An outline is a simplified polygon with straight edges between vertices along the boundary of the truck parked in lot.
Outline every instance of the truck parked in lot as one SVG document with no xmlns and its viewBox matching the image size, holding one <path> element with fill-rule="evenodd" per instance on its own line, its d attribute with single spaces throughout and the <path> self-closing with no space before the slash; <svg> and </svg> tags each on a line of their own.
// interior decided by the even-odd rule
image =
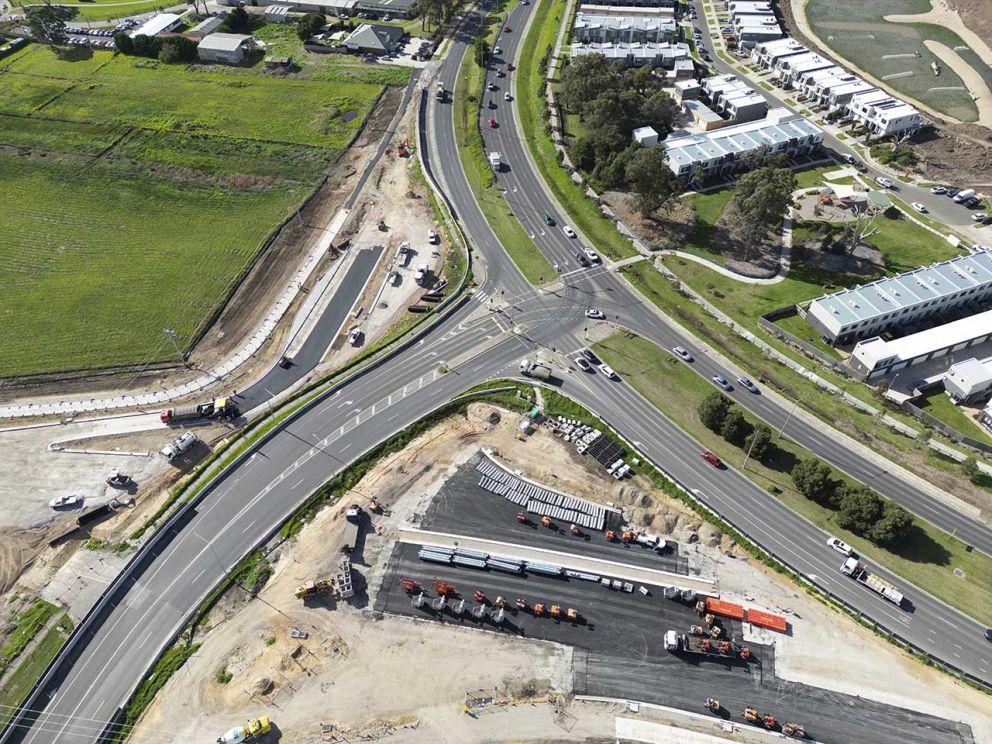
<svg viewBox="0 0 992 744">
<path fill-rule="evenodd" d="M 414 277 L 415 283 L 421 286 L 426 286 L 430 274 L 430 270 L 427 264 L 423 263 L 418 266 L 415 272 Z"/>
<path fill-rule="evenodd" d="M 159 453 L 170 462 L 172 462 L 195 445 L 200 440 L 194 433 L 188 431 L 163 448 Z"/>
<path fill-rule="evenodd" d="M 263 716 L 257 719 L 251 719 L 247 721 L 245 725 L 235 727 L 229 730 L 222 736 L 217 738 L 217 744 L 239 744 L 253 740 L 271 731 L 271 724 L 268 717 Z"/>
<path fill-rule="evenodd" d="M 667 630 L 664 636 L 664 648 L 673 653 L 686 653 L 722 657 L 736 657 L 736 649 L 730 641 L 724 640 L 714 640 L 704 636 L 698 636 L 690 634 L 680 634 L 675 630 Z"/>
<path fill-rule="evenodd" d="M 353 552 L 356 546 L 359 535 L 363 512 L 360 506 L 356 504 L 353 504 L 347 508 L 345 514 L 346 520 L 341 551 L 347 554 Z"/>
<path fill-rule="evenodd" d="M 228 397 L 222 397 L 206 403 L 198 404 L 192 404 L 161 410 L 160 417 L 161 423 L 170 424 L 201 418 L 234 418 L 240 413 L 236 404 Z"/>
<path fill-rule="evenodd" d="M 853 578 L 900 607 L 905 597 L 899 590 L 887 581 L 876 575 L 869 572 L 866 566 L 855 557 L 851 557 L 840 568 L 841 572 Z"/>
<path fill-rule="evenodd" d="M 550 379 L 552 371 L 548 365 L 529 359 L 523 359 L 520 363 L 520 370 L 521 374 L 538 379 L 545 380 Z"/>
</svg>

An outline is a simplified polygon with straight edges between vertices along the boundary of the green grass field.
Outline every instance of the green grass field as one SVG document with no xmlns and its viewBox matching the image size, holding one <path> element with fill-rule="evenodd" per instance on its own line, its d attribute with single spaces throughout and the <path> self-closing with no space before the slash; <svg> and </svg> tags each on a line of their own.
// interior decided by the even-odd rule
<svg viewBox="0 0 992 744">
<path fill-rule="evenodd" d="M 987 430 L 981 426 L 977 426 L 967 413 L 958 406 L 954 404 L 948 395 L 941 389 L 936 391 L 928 393 L 919 399 L 914 401 L 914 404 L 936 418 L 951 426 L 963 434 L 977 440 L 992 444 L 992 438 L 987 434 Z"/>
<path fill-rule="evenodd" d="M 229 295 L 271 231 L 306 197 L 354 138 L 383 90 L 381 82 L 358 82 L 350 75 L 335 81 L 328 66 L 321 79 L 285 79 L 260 75 L 249 69 L 226 73 L 164 65 L 151 60 L 73 49 L 62 59 L 45 47 L 31 45 L 0 62 L 0 197 L 5 209 L 5 240 L 0 243 L 0 277 L 6 283 L 0 337 L 0 377 L 153 362 L 175 357 L 162 328 L 175 329 L 186 347 Z"/>
<path fill-rule="evenodd" d="M 747 477 L 763 488 L 773 486 L 780 490 L 775 495 L 794 511 L 873 558 L 921 588 L 984 623 L 992 625 L 992 558 L 977 551 L 968 551 L 963 543 L 918 518 L 908 540 L 897 548 L 886 550 L 835 525 L 835 512 L 803 497 L 794 487 L 789 473 L 797 462 L 810 456 L 806 449 L 786 437 L 775 439 L 777 453 L 762 463 L 750 458 L 744 471 Z M 697 414 L 698 403 L 716 388 L 670 354 L 647 340 L 622 334 L 614 334 L 595 346 L 595 350 L 627 382 L 689 434 L 732 466 L 739 469 L 744 459 L 744 451 L 703 426 Z M 743 410 L 751 426 L 759 423 L 755 417 Z M 952 573 L 956 567 L 966 573 L 963 579 Z M 850 480 L 834 470 L 834 479 Z"/>
<path fill-rule="evenodd" d="M 131 16 L 156 10 L 163 11 L 170 7 L 170 4 L 161 0 L 94 0 L 86 2 L 70 1 L 64 1 L 55 4 L 78 8 L 78 14 L 72 23 L 79 24 L 86 21 L 100 21 L 121 19 Z M 13 0 L 13 6 L 25 6 L 34 4 L 28 0 Z"/>
<path fill-rule="evenodd" d="M 22 659 L 0 689 L 0 726 L 6 725 L 11 713 L 25 698 L 50 662 L 57 654 L 73 628 L 73 624 L 68 615 L 64 614 L 45 633 L 31 652 Z"/>
</svg>

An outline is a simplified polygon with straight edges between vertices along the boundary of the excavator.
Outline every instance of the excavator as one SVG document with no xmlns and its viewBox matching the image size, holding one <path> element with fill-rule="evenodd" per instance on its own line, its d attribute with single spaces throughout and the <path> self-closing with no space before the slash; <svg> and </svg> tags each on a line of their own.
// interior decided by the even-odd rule
<svg viewBox="0 0 992 744">
<path fill-rule="evenodd" d="M 552 520 L 547 515 L 541 517 L 541 525 L 547 528 L 552 528 L 553 526 Z"/>
<path fill-rule="evenodd" d="M 295 591 L 295 596 L 299 599 L 305 599 L 329 591 L 332 587 L 332 582 L 328 580 L 310 580 L 297 587 Z"/>
<path fill-rule="evenodd" d="M 721 704 L 718 699 L 711 698 L 707 698 L 705 703 L 705 707 L 712 712 L 717 712 L 721 710 Z"/>
<path fill-rule="evenodd" d="M 518 512 L 515 517 L 517 522 L 527 525 L 533 524 L 531 520 L 525 512 Z"/>
<path fill-rule="evenodd" d="M 434 586 L 434 590 L 439 596 L 444 597 L 449 596 L 453 598 L 458 598 L 458 593 L 455 587 L 448 583 L 441 581 L 435 581 Z"/>
<path fill-rule="evenodd" d="M 782 733 L 788 735 L 799 738 L 804 738 L 807 736 L 803 725 L 794 723 L 786 722 L 782 728 Z"/>
<path fill-rule="evenodd" d="M 758 713 L 756 709 L 752 707 L 746 707 L 742 715 L 745 721 L 749 723 L 756 724 L 759 718 Z"/>
<path fill-rule="evenodd" d="M 422 591 L 421 585 L 417 582 L 411 579 L 402 578 L 401 581 L 401 588 L 408 594 L 418 593 Z"/>
</svg>

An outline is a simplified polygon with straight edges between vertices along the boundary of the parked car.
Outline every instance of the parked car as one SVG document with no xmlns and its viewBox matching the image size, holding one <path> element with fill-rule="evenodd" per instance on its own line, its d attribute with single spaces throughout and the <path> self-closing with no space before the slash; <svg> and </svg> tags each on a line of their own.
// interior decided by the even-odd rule
<svg viewBox="0 0 992 744">
<path fill-rule="evenodd" d="M 716 468 L 722 468 L 723 464 L 719 457 L 709 450 L 705 450 L 700 453 L 702 458 L 711 465 Z"/>
<path fill-rule="evenodd" d="M 920 213 L 925 213 L 928 211 L 926 205 L 919 202 L 912 202 L 911 207 L 916 211 Z"/>
<path fill-rule="evenodd" d="M 603 363 L 598 366 L 599 371 L 608 378 L 612 380 L 618 380 L 620 379 L 616 372 L 610 367 L 607 364 Z"/>
<path fill-rule="evenodd" d="M 992 629 L 986 629 L 984 635 L 985 633 L 985 636 L 986 640 L 992 642 Z"/>
<path fill-rule="evenodd" d="M 596 309 L 589 309 L 585 311 L 585 317 L 591 319 L 601 320 L 606 318 L 605 314 L 602 310 Z"/>
<path fill-rule="evenodd" d="M 737 380 L 740 385 L 749 391 L 756 394 L 759 393 L 759 389 L 757 387 L 750 379 L 745 376 L 739 376 Z"/>
<path fill-rule="evenodd" d="M 51 508 L 58 510 L 58 509 L 71 508 L 81 505 L 83 497 L 76 495 L 62 495 L 54 498 L 49 502 Z"/>
<path fill-rule="evenodd" d="M 932 194 L 937 195 L 947 194 L 947 188 L 942 186 L 935 186 L 930 189 Z"/>
<path fill-rule="evenodd" d="M 886 189 L 890 189 L 894 187 L 893 181 L 883 176 L 878 176 L 873 180 L 879 185 Z"/>
<path fill-rule="evenodd" d="M 574 358 L 574 362 L 578 368 L 586 372 L 592 372 L 593 368 L 589 361 L 581 355 Z"/>
<path fill-rule="evenodd" d="M 727 379 L 720 375 L 716 375 L 711 378 L 714 383 L 719 387 L 728 392 L 733 390 L 732 386 L 727 380 Z"/>
<path fill-rule="evenodd" d="M 944 190 L 944 196 L 951 197 L 956 196 L 961 190 L 957 188 L 950 187 Z"/>
<path fill-rule="evenodd" d="M 433 230 L 429 230 L 428 235 L 428 244 L 435 244 L 439 243 L 438 234 Z"/>
<path fill-rule="evenodd" d="M 846 556 L 851 556 L 854 551 L 852 547 L 835 537 L 830 537 L 826 542 L 827 545 L 837 551 Z"/>
<path fill-rule="evenodd" d="M 672 348 L 672 352 L 686 362 L 693 362 L 693 358 L 691 354 L 684 348 L 680 346 L 676 346 Z"/>
<path fill-rule="evenodd" d="M 973 209 L 979 207 L 982 201 L 976 197 L 970 197 L 963 202 L 963 204 L 966 208 Z"/>
<path fill-rule="evenodd" d="M 577 237 L 575 232 L 569 225 L 564 225 L 562 228 L 563 233 L 569 238 L 573 239 Z"/>
</svg>

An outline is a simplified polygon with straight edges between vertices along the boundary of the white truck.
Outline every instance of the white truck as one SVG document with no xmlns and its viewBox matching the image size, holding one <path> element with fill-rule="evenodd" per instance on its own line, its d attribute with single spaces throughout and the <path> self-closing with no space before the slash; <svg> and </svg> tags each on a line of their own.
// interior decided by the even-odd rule
<svg viewBox="0 0 992 744">
<path fill-rule="evenodd" d="M 904 595 L 890 583 L 878 576 L 869 572 L 866 566 L 856 558 L 850 557 L 840 568 L 842 573 L 853 578 L 900 607 L 904 599 Z"/>
<path fill-rule="evenodd" d="M 423 263 L 418 266 L 415 272 L 414 277 L 415 283 L 422 286 L 426 284 L 429 276 L 429 268 L 427 264 Z"/>
<path fill-rule="evenodd" d="M 952 201 L 956 203 L 961 203 L 974 196 L 976 193 L 975 189 L 968 188 L 960 191 L 952 197 Z"/>
<path fill-rule="evenodd" d="M 257 739 L 271 731 L 271 724 L 268 717 L 264 716 L 257 719 L 249 719 L 245 725 L 232 728 L 216 739 L 217 744 L 239 744 Z"/>
<path fill-rule="evenodd" d="M 501 159 L 501 155 L 498 151 L 493 151 L 488 153 L 488 158 L 491 169 L 495 172 L 500 172 L 502 167 Z"/>
<path fill-rule="evenodd" d="M 438 80 L 436 83 L 435 92 L 435 96 L 438 101 L 444 102 L 446 98 L 446 91 L 444 85 L 442 81 Z"/>
<path fill-rule="evenodd" d="M 546 380 L 550 379 L 552 370 L 549 366 L 538 361 L 527 359 L 521 360 L 519 368 L 521 373 L 526 376 L 533 377 L 537 379 Z"/>
<path fill-rule="evenodd" d="M 200 439 L 192 432 L 186 432 L 163 448 L 159 453 L 170 462 L 172 462 L 195 445 Z"/>
</svg>

